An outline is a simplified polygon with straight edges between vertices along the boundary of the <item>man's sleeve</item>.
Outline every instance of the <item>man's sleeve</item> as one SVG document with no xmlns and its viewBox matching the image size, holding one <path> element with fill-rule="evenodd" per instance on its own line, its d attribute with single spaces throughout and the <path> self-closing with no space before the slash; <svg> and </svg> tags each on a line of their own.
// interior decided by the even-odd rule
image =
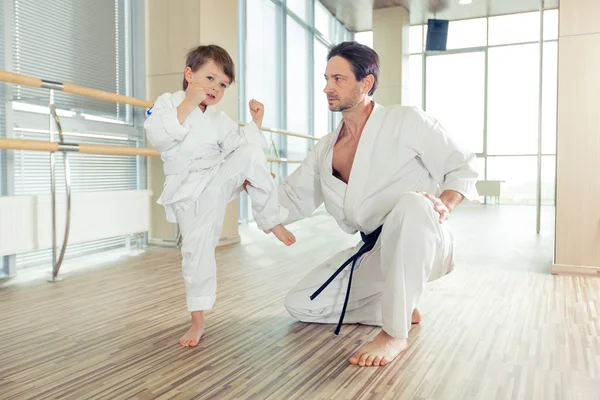
<svg viewBox="0 0 600 400">
<path fill-rule="evenodd" d="M 448 133 L 435 118 L 415 109 L 409 117 L 411 130 L 414 124 L 414 136 L 413 145 L 425 167 L 436 181 L 440 183 L 443 190 L 453 190 L 462 194 L 468 201 L 479 202 L 479 197 L 476 187 L 478 176 L 478 169 L 476 155 L 459 144 L 457 140 Z"/>
<path fill-rule="evenodd" d="M 278 189 L 280 205 L 289 211 L 288 218 L 282 223 L 286 225 L 310 216 L 324 202 L 322 193 L 318 169 L 318 146 L 315 146 L 307 157 L 297 169 L 280 183 Z"/>
</svg>

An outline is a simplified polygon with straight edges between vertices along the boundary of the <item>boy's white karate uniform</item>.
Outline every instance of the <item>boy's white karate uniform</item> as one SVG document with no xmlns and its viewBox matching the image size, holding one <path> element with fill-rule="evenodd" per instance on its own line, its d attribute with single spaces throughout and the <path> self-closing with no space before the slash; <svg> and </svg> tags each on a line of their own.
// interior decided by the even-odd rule
<svg viewBox="0 0 600 400">
<path fill-rule="evenodd" d="M 216 298 L 216 268 L 214 250 L 219 240 L 227 204 L 241 192 L 244 181 L 248 180 L 253 185 L 247 189 L 252 201 L 253 216 L 259 228 L 267 231 L 287 218 L 287 211 L 279 206 L 276 186 L 270 174 L 264 152 L 269 146 L 262 133 L 253 122 L 240 129 L 237 123 L 222 112 L 209 105 L 203 113 L 197 106 L 181 125 L 177 118 L 177 107 L 185 99 L 185 92 L 179 92 L 161 95 L 149 112 L 149 116 L 144 125 L 148 140 L 161 155 L 166 180 L 164 190 L 158 202 L 165 207 L 168 222 L 178 222 L 182 236 L 183 275 L 186 285 L 187 306 L 189 311 L 206 310 L 212 308 Z"/>
</svg>

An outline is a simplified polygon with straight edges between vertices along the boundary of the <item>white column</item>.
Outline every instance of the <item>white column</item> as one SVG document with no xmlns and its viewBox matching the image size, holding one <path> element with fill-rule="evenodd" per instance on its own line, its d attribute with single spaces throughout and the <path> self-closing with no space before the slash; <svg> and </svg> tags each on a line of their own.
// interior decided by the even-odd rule
<svg viewBox="0 0 600 400">
<path fill-rule="evenodd" d="M 400 6 L 373 10 L 373 45 L 380 58 L 381 69 L 379 83 L 374 99 L 382 105 L 400 104 L 408 101 L 408 82 L 409 44 L 408 40 L 410 21 L 408 9 Z"/>
<path fill-rule="evenodd" d="M 600 67 L 600 3 L 596 0 L 561 0 L 560 5 L 558 86 L 557 157 L 557 183 L 555 261 L 553 272 L 558 273 L 599 275 L 600 271 L 600 214 L 598 210 L 598 200 L 600 196 L 600 119 L 599 115 L 600 103 L 600 81 L 598 74 Z"/>
</svg>

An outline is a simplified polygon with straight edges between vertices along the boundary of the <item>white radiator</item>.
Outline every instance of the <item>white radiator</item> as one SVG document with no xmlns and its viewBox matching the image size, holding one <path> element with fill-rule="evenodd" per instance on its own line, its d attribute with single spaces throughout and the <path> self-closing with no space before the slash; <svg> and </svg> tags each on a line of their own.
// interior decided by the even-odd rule
<svg viewBox="0 0 600 400">
<path fill-rule="evenodd" d="M 72 195 L 71 214 L 71 225 L 68 244 L 72 244 L 141 232 L 149 231 L 151 190 L 130 190 L 128 191 L 111 191 L 76 193 Z M 52 248 L 51 195 L 39 195 L 37 196 L 10 196 L 0 197 L 0 256 Z M 57 195 L 57 247 L 62 246 L 66 217 L 66 195 Z"/>
</svg>

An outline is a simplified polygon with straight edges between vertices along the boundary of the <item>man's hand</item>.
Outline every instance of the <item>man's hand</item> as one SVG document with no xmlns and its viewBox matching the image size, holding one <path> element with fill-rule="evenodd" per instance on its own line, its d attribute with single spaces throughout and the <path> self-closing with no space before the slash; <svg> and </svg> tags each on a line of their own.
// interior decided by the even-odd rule
<svg viewBox="0 0 600 400">
<path fill-rule="evenodd" d="M 248 180 L 245 180 L 244 184 L 243 182 L 243 190 L 247 192 L 247 187 L 248 185 L 252 186 Z M 272 173 L 271 174 L 272 178 L 274 179 L 276 175 Z"/>
<path fill-rule="evenodd" d="M 249 103 L 250 113 L 252 117 L 253 120 L 260 130 L 261 126 L 262 128 L 262 124 L 264 113 L 264 105 L 253 98 Z"/>
<path fill-rule="evenodd" d="M 441 194 L 439 198 L 432 195 L 428 193 L 421 191 L 416 192 L 421 194 L 427 198 L 433 203 L 434 209 L 439 215 L 439 223 L 441 224 L 448 219 L 449 215 L 464 198 L 462 194 L 452 190 L 446 190 Z"/>
</svg>

